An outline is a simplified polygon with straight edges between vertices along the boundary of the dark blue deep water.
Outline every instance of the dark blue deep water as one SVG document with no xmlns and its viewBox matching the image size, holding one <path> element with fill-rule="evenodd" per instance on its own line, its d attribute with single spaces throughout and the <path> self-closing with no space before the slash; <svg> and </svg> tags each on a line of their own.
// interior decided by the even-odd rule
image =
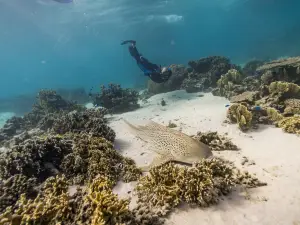
<svg viewBox="0 0 300 225">
<path fill-rule="evenodd" d="M 70 88 L 83 87 L 89 90 L 93 85 L 95 90 L 102 84 L 113 82 L 119 83 L 124 86 L 133 86 L 143 81 L 144 77 L 129 54 L 125 45 L 121 47 L 120 42 L 126 39 L 136 39 L 139 51 L 149 60 L 162 65 L 175 63 L 186 64 L 189 60 L 212 55 L 223 55 L 229 57 L 233 63 L 242 64 L 253 58 L 266 59 L 289 56 L 300 55 L 300 0 L 164 0 L 75 0 L 70 3 L 63 4 L 52 0 L 0 0 L 0 97 L 5 97 L 30 93 L 34 93 L 41 88 Z"/>
</svg>

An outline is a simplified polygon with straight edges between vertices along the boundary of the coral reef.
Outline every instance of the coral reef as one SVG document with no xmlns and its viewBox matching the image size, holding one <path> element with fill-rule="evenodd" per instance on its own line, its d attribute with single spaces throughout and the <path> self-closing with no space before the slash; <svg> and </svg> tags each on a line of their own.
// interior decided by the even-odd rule
<svg viewBox="0 0 300 225">
<path fill-rule="evenodd" d="M 287 116 L 291 115 L 300 114 L 300 99 L 287 99 L 284 101 L 285 107 L 283 114 L 283 115 Z"/>
<path fill-rule="evenodd" d="M 300 85 L 300 76 L 299 78 L 300 70 L 300 57 L 290 57 L 292 58 L 281 59 L 268 62 L 261 66 L 257 68 L 258 73 L 259 72 L 263 72 L 266 74 L 264 78 L 262 80 L 266 81 L 270 80 L 275 81 L 284 81 L 294 83 Z"/>
<path fill-rule="evenodd" d="M 73 146 L 73 151 L 64 158 L 62 162 L 60 167 L 62 171 L 71 182 L 75 184 L 82 184 L 86 181 L 90 181 L 94 179 L 97 175 L 102 175 L 108 177 L 111 181 L 115 183 L 121 178 L 126 182 L 137 180 L 141 174 L 141 172 L 136 166 L 133 160 L 122 156 L 120 153 L 113 149 L 113 144 L 105 139 L 100 137 L 91 137 L 82 133 L 81 135 L 76 135 L 72 138 L 74 139 Z"/>
<path fill-rule="evenodd" d="M 248 62 L 247 62 L 243 68 L 242 70 L 243 74 L 245 74 L 247 76 L 253 76 L 257 75 L 256 69 L 260 66 L 262 66 L 264 63 L 264 61 L 258 60 L 252 60 Z"/>
<path fill-rule="evenodd" d="M 181 89 L 181 87 L 183 80 L 187 77 L 188 73 L 188 69 L 183 65 L 174 65 L 174 64 L 169 66 L 172 72 L 172 76 L 169 79 L 169 80 L 164 83 L 159 84 L 154 82 L 150 80 L 148 82 L 148 91 L 153 94 L 156 94 L 168 92 Z"/>
<path fill-rule="evenodd" d="M 44 139 L 36 137 L 33 139 L 26 140 L 25 142 L 15 146 L 11 149 L 6 152 L 0 153 L 0 179 L 7 179 L 14 175 L 21 174 L 27 177 L 34 177 L 41 181 L 45 180 L 48 177 L 57 173 L 57 169 L 60 165 L 62 160 L 65 155 L 72 151 L 72 143 L 59 137 L 53 136 L 49 136 Z"/>
<path fill-rule="evenodd" d="M 230 69 L 226 74 L 222 75 L 220 79 L 217 82 L 217 88 L 213 90 L 213 93 L 214 95 L 223 96 L 227 98 L 229 98 L 232 96 L 240 94 L 244 92 L 246 90 L 245 89 L 241 84 L 244 77 L 238 70 L 234 69 Z"/>
<path fill-rule="evenodd" d="M 261 82 L 257 77 L 249 76 L 251 77 L 247 77 L 243 79 L 242 84 L 244 87 L 246 91 L 259 91 L 261 86 Z"/>
<path fill-rule="evenodd" d="M 232 163 L 218 158 L 214 158 L 212 159 L 204 159 L 201 161 L 194 164 L 193 167 L 189 168 L 185 166 L 181 167 L 171 163 L 166 164 L 162 166 L 151 169 L 150 174 L 141 178 L 137 185 L 135 190 L 138 196 L 138 202 L 141 204 L 146 204 L 153 209 L 160 210 L 163 215 L 166 214 L 181 203 L 185 202 L 192 205 L 197 205 L 201 207 L 206 207 L 218 203 L 222 195 L 227 195 L 238 185 L 242 185 L 246 187 L 254 187 L 261 186 L 266 184 L 259 181 L 247 173 L 243 173 L 234 167 Z"/>
<path fill-rule="evenodd" d="M 21 195 L 22 194 L 26 195 L 27 196 L 31 196 L 35 194 L 36 192 L 35 187 L 37 183 L 36 179 L 34 178 L 27 178 L 26 176 L 19 174 L 17 174 L 13 176 L 6 180 L 2 180 L 0 184 L 0 213 L 4 212 L 6 208 L 10 206 L 14 206 Z"/>
<path fill-rule="evenodd" d="M 297 85 L 297 84 L 285 82 L 277 81 L 276 82 L 272 82 L 269 86 L 269 91 L 273 96 L 276 95 L 282 99 L 293 98 L 300 98 L 300 86 Z"/>
<path fill-rule="evenodd" d="M 24 117 L 14 117 L 7 121 L 3 128 L 0 129 L 0 145 L 2 145 L 4 141 L 9 139 L 16 135 L 28 130 L 36 128 L 48 129 L 52 124 L 52 117 L 59 117 L 63 113 L 67 113 L 75 110 L 78 111 L 83 111 L 84 107 L 68 101 L 64 100 L 61 96 L 57 95 L 55 91 L 51 90 L 41 90 L 38 94 L 37 98 L 37 102 L 33 106 L 32 111 L 24 115 Z"/>
<path fill-rule="evenodd" d="M 246 91 L 241 94 L 233 96 L 230 98 L 230 102 L 233 103 L 240 103 L 244 102 L 249 104 L 251 105 L 255 104 L 255 103 L 259 98 L 260 100 L 260 97 L 259 92 L 254 92 Z"/>
<path fill-rule="evenodd" d="M 232 123 L 237 123 L 239 127 L 242 131 L 246 131 L 250 129 L 252 125 L 252 114 L 245 105 L 237 103 L 233 103 L 229 108 L 227 114 L 227 116 Z"/>
<path fill-rule="evenodd" d="M 294 117 L 290 117 L 284 118 L 278 122 L 277 126 L 281 128 L 286 132 L 289 133 L 300 134 L 300 116 L 292 116 Z"/>
<path fill-rule="evenodd" d="M 189 73 L 188 74 L 187 78 L 183 81 L 182 85 L 182 89 L 185 89 L 187 93 L 191 93 L 203 91 L 207 91 L 215 82 L 215 77 L 213 80 L 213 76 L 211 72 L 203 73 L 198 73 L 194 71 Z"/>
<path fill-rule="evenodd" d="M 79 112 L 75 111 L 53 118 L 52 125 L 52 131 L 59 134 L 64 134 L 68 132 L 77 133 L 86 132 L 93 136 L 101 137 L 105 138 L 109 141 L 114 141 L 116 135 L 114 131 L 107 125 L 107 121 L 104 117 L 108 112 L 104 109 L 100 108 L 98 109 L 88 109 L 84 111 Z M 49 117 L 48 120 L 52 120 Z"/>
<path fill-rule="evenodd" d="M 239 150 L 239 149 L 229 138 L 224 135 L 220 135 L 216 132 L 209 132 L 201 133 L 203 132 L 198 132 L 196 136 L 194 138 L 209 146 L 212 150 L 216 151 L 229 150 Z"/>
<path fill-rule="evenodd" d="M 9 206 L 4 213 L 0 215 L 0 223 L 5 225 L 6 224 L 60 224 L 63 222 L 67 224 L 72 217 L 72 209 L 69 205 L 68 185 L 66 179 L 63 177 L 52 177 L 47 179 L 36 198 L 32 199 L 28 198 L 25 194 L 22 194 L 14 208 Z"/>
<path fill-rule="evenodd" d="M 95 96 L 94 101 L 94 105 L 102 106 L 103 107 L 107 109 L 112 113 L 121 113 L 134 110 L 140 107 L 138 103 L 139 96 L 138 92 L 132 89 L 127 88 L 125 89 L 121 88 L 121 86 L 116 84 L 109 84 L 108 87 L 102 86 L 101 85 L 101 89 L 100 93 Z"/>
<path fill-rule="evenodd" d="M 188 74 L 187 78 L 183 81 L 182 85 L 182 89 L 185 89 L 189 93 L 197 92 L 202 91 L 208 91 L 211 87 L 215 87 L 217 81 L 221 75 L 227 73 L 227 71 L 233 67 L 228 58 L 220 56 L 209 56 L 211 57 L 202 58 L 196 61 L 191 61 L 187 64 L 193 69 Z"/>
</svg>

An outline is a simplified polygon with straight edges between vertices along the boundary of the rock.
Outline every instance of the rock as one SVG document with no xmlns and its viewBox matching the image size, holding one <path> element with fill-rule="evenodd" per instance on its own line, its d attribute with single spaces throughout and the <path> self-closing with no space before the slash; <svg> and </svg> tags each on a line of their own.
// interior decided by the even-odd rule
<svg viewBox="0 0 300 225">
<path fill-rule="evenodd" d="M 237 103 L 246 102 L 250 104 L 251 105 L 255 103 L 255 101 L 259 99 L 260 98 L 259 93 L 260 92 L 253 92 L 247 91 L 243 93 L 235 96 L 233 96 L 230 98 L 230 102 L 233 103 Z"/>
</svg>

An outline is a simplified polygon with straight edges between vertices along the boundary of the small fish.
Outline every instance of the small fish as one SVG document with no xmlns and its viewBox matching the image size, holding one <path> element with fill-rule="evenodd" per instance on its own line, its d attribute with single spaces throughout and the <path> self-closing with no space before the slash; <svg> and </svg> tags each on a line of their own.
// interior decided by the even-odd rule
<svg viewBox="0 0 300 225">
<path fill-rule="evenodd" d="M 254 106 L 250 109 L 254 111 L 259 111 L 263 109 L 259 106 Z"/>
<path fill-rule="evenodd" d="M 143 126 L 135 126 L 123 119 L 123 120 L 128 126 L 133 134 L 134 134 L 141 139 L 147 142 L 150 146 L 149 150 L 153 152 L 157 153 L 157 157 L 153 160 L 149 166 L 142 167 L 142 171 L 148 171 L 152 167 L 158 166 L 171 161 L 179 162 L 189 164 L 191 164 L 204 158 L 212 157 L 212 152 L 210 148 L 202 142 L 198 141 L 187 135 L 177 130 L 173 130 L 169 128 L 154 122 L 150 121 L 147 125 Z"/>
</svg>

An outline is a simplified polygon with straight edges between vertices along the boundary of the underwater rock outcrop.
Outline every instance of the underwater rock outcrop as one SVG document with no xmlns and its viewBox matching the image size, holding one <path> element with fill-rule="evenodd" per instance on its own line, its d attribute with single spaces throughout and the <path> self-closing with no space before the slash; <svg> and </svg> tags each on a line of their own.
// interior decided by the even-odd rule
<svg viewBox="0 0 300 225">
<path fill-rule="evenodd" d="M 189 71 L 187 78 L 183 81 L 182 85 L 182 89 L 185 89 L 189 93 L 197 92 L 202 91 L 207 91 L 211 88 L 216 86 L 217 81 L 221 75 L 227 73 L 227 71 L 235 65 L 230 64 L 230 60 L 228 58 L 220 56 L 211 56 L 209 57 L 202 58 L 196 61 L 191 61 L 188 63 L 192 70 L 193 71 Z"/>
<path fill-rule="evenodd" d="M 268 62 L 261 66 L 257 68 L 258 73 L 259 72 L 264 73 L 263 77 L 262 78 L 263 82 L 267 84 L 271 81 L 284 81 L 294 83 L 300 85 L 300 57 L 291 57 L 289 58 L 281 59 Z"/>
<path fill-rule="evenodd" d="M 176 65 L 174 64 L 169 66 L 172 72 L 172 76 L 169 79 L 169 80 L 162 84 L 156 83 L 150 80 L 148 82 L 148 89 L 149 93 L 156 94 L 168 92 L 181 89 L 181 87 L 182 83 L 187 76 L 188 74 L 188 68 L 187 68 L 183 65 Z"/>
<path fill-rule="evenodd" d="M 140 107 L 138 103 L 139 98 L 139 94 L 138 92 L 134 90 L 129 88 L 123 89 L 120 85 L 116 84 L 109 84 L 108 87 L 102 86 L 101 87 L 100 93 L 95 96 L 94 101 L 94 105 L 97 105 L 105 108 L 109 110 L 110 113 L 121 113 L 134 110 Z"/>
</svg>

